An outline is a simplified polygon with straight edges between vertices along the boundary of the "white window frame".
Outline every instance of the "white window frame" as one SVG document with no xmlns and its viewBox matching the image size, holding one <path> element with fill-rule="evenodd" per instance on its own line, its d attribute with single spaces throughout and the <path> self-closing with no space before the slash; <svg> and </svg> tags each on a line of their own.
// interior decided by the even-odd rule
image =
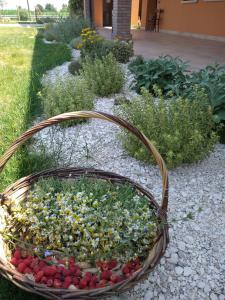
<svg viewBox="0 0 225 300">
<path fill-rule="evenodd" d="M 185 1 L 181 1 L 182 4 L 189 4 L 196 3 L 199 1 L 197 0 L 187 0 Z"/>
</svg>

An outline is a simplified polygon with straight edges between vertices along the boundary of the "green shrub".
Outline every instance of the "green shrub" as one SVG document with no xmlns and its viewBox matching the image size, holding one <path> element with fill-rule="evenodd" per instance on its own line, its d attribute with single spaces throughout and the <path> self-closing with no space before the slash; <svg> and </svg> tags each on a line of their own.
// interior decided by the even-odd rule
<svg viewBox="0 0 225 300">
<path fill-rule="evenodd" d="M 41 94 L 42 99 L 43 103 L 43 110 L 47 117 L 51 117 L 62 113 L 74 111 L 85 110 L 92 110 L 94 105 L 93 101 L 94 99 L 94 95 L 90 89 L 88 85 L 84 79 L 78 76 L 74 78 L 69 78 L 65 81 L 58 79 L 54 85 L 50 84 L 44 88 Z M 65 124 L 70 125 L 71 122 L 67 122 Z M 73 120 L 72 124 L 74 124 Z"/>
<path fill-rule="evenodd" d="M 73 39 L 70 41 L 70 46 L 74 49 L 79 49 L 79 45 L 80 46 L 82 41 L 81 38 L 82 37 L 77 37 Z"/>
<path fill-rule="evenodd" d="M 135 88 L 138 93 L 140 92 L 142 87 L 144 87 L 152 93 L 154 92 L 154 85 L 157 85 L 162 91 L 165 94 L 172 89 L 178 91 L 179 93 L 185 89 L 186 77 L 187 67 L 187 63 L 178 58 L 174 58 L 170 56 L 162 56 L 157 59 L 153 59 L 145 61 L 139 57 L 136 61 L 134 61 L 129 65 L 129 69 L 135 74 L 136 84 Z"/>
<path fill-rule="evenodd" d="M 89 28 L 86 28 L 82 30 L 81 36 L 82 42 L 82 43 L 78 45 L 81 47 L 81 55 L 83 58 L 87 56 L 91 57 L 93 59 L 98 58 L 96 57 L 101 58 L 108 55 L 111 51 L 114 56 L 118 62 L 122 63 L 126 63 L 128 62 L 130 57 L 133 56 L 133 43 L 131 42 L 127 42 L 116 40 L 106 40 L 100 36 L 98 35 L 96 31 Z"/>
<path fill-rule="evenodd" d="M 221 66 L 217 65 L 213 66 L 207 66 L 207 67 L 196 72 L 193 72 L 190 77 L 189 82 L 190 87 L 194 85 L 195 84 L 197 84 L 203 88 L 204 88 L 207 94 L 214 113 L 214 120 L 218 123 L 222 121 L 225 121 L 225 65 Z M 190 94 L 189 90 L 186 90 L 186 94 Z"/>
<path fill-rule="evenodd" d="M 161 91 L 154 90 L 158 97 L 156 100 L 144 87 L 142 90 L 142 95 L 133 100 L 130 104 L 124 104 L 120 109 L 120 114 L 129 121 L 136 126 L 147 136 L 160 152 L 166 163 L 169 168 L 175 167 L 183 163 L 189 163 L 199 161 L 205 157 L 213 147 L 218 139 L 217 134 L 213 131 L 214 127 L 212 116 L 212 111 L 207 101 L 207 98 L 203 91 L 195 87 L 192 93 L 195 94 L 195 99 L 191 100 L 179 97 L 169 100 L 164 98 Z M 122 134 L 122 140 L 125 148 L 131 155 L 138 159 L 152 162 L 152 158 L 142 144 L 134 137 L 129 134 Z"/>
<path fill-rule="evenodd" d="M 70 73 L 73 75 L 79 74 L 82 67 L 81 62 L 77 60 L 76 61 L 72 61 L 69 65 L 68 68 Z"/>
<path fill-rule="evenodd" d="M 111 50 L 114 56 L 118 62 L 123 63 L 127 63 L 129 60 L 133 55 L 133 44 L 132 42 L 128 42 L 116 40 L 116 41 L 113 42 L 113 45 Z"/>
<path fill-rule="evenodd" d="M 83 77 L 84 77 L 90 88 L 94 91 L 96 95 L 103 96 L 107 96 L 111 94 L 118 93 L 122 88 L 124 81 L 124 75 L 122 70 L 120 66 L 115 59 L 112 54 L 109 54 L 101 59 L 97 58 L 93 61 L 91 58 L 87 58 L 83 65 L 83 70 L 81 73 Z"/>
<path fill-rule="evenodd" d="M 85 20 L 79 17 L 73 17 L 75 18 L 70 18 L 62 19 L 56 23 L 52 24 L 50 23 L 48 27 L 46 28 L 45 33 L 45 38 L 48 39 L 48 36 L 53 37 L 55 38 L 53 39 L 59 42 L 69 43 L 72 39 L 79 36 L 83 28 L 87 27 L 89 23 Z"/>
</svg>

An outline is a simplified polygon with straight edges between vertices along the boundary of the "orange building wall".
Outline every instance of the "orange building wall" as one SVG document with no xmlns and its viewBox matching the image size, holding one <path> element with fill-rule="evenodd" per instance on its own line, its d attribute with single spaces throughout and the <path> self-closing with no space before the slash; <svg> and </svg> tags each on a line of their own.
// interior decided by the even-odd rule
<svg viewBox="0 0 225 300">
<path fill-rule="evenodd" d="M 182 4 L 180 0 L 158 0 L 158 8 L 165 10 L 161 15 L 160 29 L 182 32 L 185 32 L 206 35 L 218 36 L 225 37 L 225 1 L 219 1 L 207 2 L 203 0 L 200 0 L 196 3 L 190 3 Z"/>
<path fill-rule="evenodd" d="M 138 19 L 139 15 L 138 17 L 139 7 L 139 0 L 132 0 L 131 16 L 131 26 L 137 26 L 138 24 Z"/>
<path fill-rule="evenodd" d="M 93 20 L 96 27 L 102 27 L 103 25 L 103 0 L 94 0 L 93 3 Z"/>
</svg>

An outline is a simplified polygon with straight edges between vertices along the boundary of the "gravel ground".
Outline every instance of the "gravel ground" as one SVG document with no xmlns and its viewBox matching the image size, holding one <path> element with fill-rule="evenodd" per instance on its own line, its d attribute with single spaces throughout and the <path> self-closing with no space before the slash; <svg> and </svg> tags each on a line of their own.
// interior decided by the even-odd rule
<svg viewBox="0 0 225 300">
<path fill-rule="evenodd" d="M 174 300 L 178 299 L 193 300 L 205 299 L 216 300 L 225 300 L 225 160 L 225 145 L 218 144 L 210 156 L 200 163 L 182 166 L 169 172 L 170 187 L 169 194 L 169 210 L 168 214 L 170 225 L 170 243 L 166 252 L 160 263 L 145 281 L 136 285 L 131 291 L 118 297 L 111 297 L 110 300 L 122 299 L 138 300 L 163 299 Z M 51 130 L 46 129 L 36 136 L 36 149 L 39 143 L 45 144 L 50 152 L 57 149 L 60 144 L 59 161 L 77 166 L 92 166 L 112 171 L 129 177 L 139 182 L 153 193 L 156 199 L 160 199 L 161 191 L 161 180 L 158 167 L 142 163 L 127 155 L 123 149 L 118 136 L 120 129 L 114 125 L 97 120 L 91 120 L 78 126 L 62 129 L 56 126 Z M 113 113 L 114 101 L 115 97 L 96 99 L 95 110 Z M 126 85 L 125 94 L 128 87 Z"/>
</svg>

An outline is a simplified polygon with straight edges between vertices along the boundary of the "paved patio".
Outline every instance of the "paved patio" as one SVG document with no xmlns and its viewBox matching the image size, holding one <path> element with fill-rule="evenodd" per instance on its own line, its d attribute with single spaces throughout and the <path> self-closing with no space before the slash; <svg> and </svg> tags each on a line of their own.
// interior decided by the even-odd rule
<svg viewBox="0 0 225 300">
<path fill-rule="evenodd" d="M 158 33 L 146 31 L 142 31 L 133 30 L 134 50 L 136 55 L 142 55 L 146 58 L 155 58 L 161 55 L 170 55 L 175 57 L 178 56 L 185 60 L 189 61 L 190 66 L 193 70 L 202 68 L 209 64 L 212 64 L 216 62 L 220 64 L 225 64 L 225 42 L 207 40 L 191 37 L 182 36 L 164 33 Z M 99 29 L 100 34 L 107 38 L 111 38 L 111 29 Z"/>
</svg>

